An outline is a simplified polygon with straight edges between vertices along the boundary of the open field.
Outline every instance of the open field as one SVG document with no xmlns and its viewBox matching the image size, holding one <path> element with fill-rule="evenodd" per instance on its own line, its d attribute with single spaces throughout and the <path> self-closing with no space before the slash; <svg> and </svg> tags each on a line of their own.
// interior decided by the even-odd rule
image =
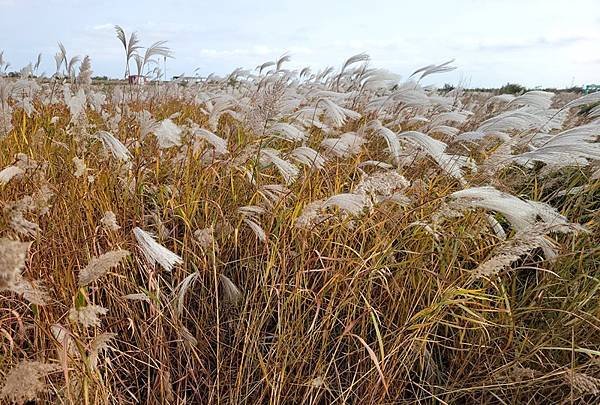
<svg viewBox="0 0 600 405">
<path fill-rule="evenodd" d="M 300 403 L 305 404 L 498 403 L 597 403 L 600 392 L 600 165 L 600 125 L 599 92 L 588 95 L 534 91 L 518 95 L 438 90 L 420 85 L 421 78 L 452 69 L 448 64 L 428 66 L 406 79 L 369 65 L 363 53 L 328 71 L 286 70 L 287 56 L 251 71 L 237 70 L 225 78 L 211 77 L 199 83 L 151 83 L 144 85 L 92 85 L 90 60 L 49 81 L 0 78 L 0 380 L 2 401 L 79 404 L 132 403 Z"/>
</svg>

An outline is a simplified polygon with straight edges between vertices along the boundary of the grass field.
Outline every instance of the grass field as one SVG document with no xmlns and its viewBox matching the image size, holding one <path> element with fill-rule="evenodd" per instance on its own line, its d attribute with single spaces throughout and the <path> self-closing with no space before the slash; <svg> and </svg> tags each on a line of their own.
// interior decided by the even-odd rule
<svg viewBox="0 0 600 405">
<path fill-rule="evenodd" d="M 447 64 L 429 66 L 404 79 L 371 65 L 362 53 L 335 68 L 318 72 L 286 70 L 287 56 L 250 71 L 238 70 L 223 78 L 211 77 L 199 83 L 150 83 L 142 86 L 91 84 L 91 60 L 85 59 L 78 70 L 65 61 L 65 76 L 48 80 L 0 78 L 0 378 L 2 401 L 79 404 L 132 403 L 300 403 L 304 404 L 595 403 L 600 393 L 600 230 L 598 209 L 600 205 L 600 109 L 587 108 L 600 100 L 600 92 L 588 95 L 534 91 L 516 95 L 471 92 L 458 88 L 446 93 L 421 84 L 422 78 L 453 68 Z"/>
</svg>

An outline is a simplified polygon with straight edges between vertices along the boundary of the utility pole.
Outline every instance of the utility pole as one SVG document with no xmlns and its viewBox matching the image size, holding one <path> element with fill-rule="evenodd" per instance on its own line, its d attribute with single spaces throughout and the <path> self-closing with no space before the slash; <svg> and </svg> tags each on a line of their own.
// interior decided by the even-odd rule
<svg viewBox="0 0 600 405">
<path fill-rule="evenodd" d="M 167 59 L 165 55 L 164 57 L 164 79 L 165 83 L 167 80 L 167 76 L 166 59 Z"/>
</svg>

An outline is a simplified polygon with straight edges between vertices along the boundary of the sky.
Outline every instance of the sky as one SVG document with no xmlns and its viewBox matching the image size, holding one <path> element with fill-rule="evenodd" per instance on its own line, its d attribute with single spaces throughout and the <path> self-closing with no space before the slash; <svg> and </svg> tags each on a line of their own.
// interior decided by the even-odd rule
<svg viewBox="0 0 600 405">
<path fill-rule="evenodd" d="M 287 68 L 312 67 L 314 71 L 327 66 L 340 67 L 348 57 L 364 51 L 371 56 L 371 66 L 387 69 L 406 77 L 419 67 L 454 59 L 458 70 L 428 78 L 426 84 L 459 84 L 469 87 L 498 87 L 509 82 L 531 87 L 562 87 L 600 82 L 600 0 L 432 0 L 420 1 L 388 0 L 318 0 L 190 1 L 178 0 L 166 1 L 0 0 L 0 49 L 16 71 L 42 55 L 41 70 L 50 75 L 55 71 L 53 56 L 57 51 L 59 40 L 66 47 L 68 57 L 90 55 L 95 76 L 123 77 L 125 63 L 124 51 L 115 34 L 114 24 L 122 26 L 128 34 L 136 30 L 144 46 L 166 39 L 176 58 L 167 61 L 167 75 L 225 74 L 238 67 L 253 69 L 258 65 L 288 53 L 292 58 Z"/>
</svg>

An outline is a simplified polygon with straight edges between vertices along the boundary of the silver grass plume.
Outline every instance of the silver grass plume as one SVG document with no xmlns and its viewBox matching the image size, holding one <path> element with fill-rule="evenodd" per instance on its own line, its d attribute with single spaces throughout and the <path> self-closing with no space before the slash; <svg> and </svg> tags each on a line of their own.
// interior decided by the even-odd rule
<svg viewBox="0 0 600 405">
<path fill-rule="evenodd" d="M 83 176 L 87 173 L 88 170 L 84 160 L 76 156 L 74 157 L 73 157 L 72 161 L 75 167 L 75 170 L 73 174 L 75 177 L 79 178 Z"/>
<path fill-rule="evenodd" d="M 0 241 L 0 290 L 13 289 L 18 283 L 21 277 L 21 273 L 25 267 L 25 261 L 32 242 L 20 242 L 2 238 Z"/>
<path fill-rule="evenodd" d="M 259 191 L 269 205 L 273 206 L 273 205 L 277 204 L 291 194 L 291 191 L 286 187 L 282 185 L 278 184 L 268 184 L 260 186 Z"/>
<path fill-rule="evenodd" d="M 278 136 L 284 139 L 291 141 L 303 141 L 307 140 L 306 134 L 301 130 L 290 124 L 284 123 L 277 123 L 270 126 L 266 132 L 272 136 Z"/>
<path fill-rule="evenodd" d="M 101 140 L 106 148 L 118 159 L 125 161 L 130 161 L 131 155 L 127 148 L 115 137 L 110 133 L 106 131 L 98 131 L 95 135 L 95 137 Z"/>
<path fill-rule="evenodd" d="M 104 332 L 96 337 L 89 345 L 89 359 L 91 367 L 93 370 L 97 369 L 98 358 L 100 354 L 110 349 L 110 345 L 117 336 L 115 333 Z"/>
<path fill-rule="evenodd" d="M 561 167 L 581 165 L 584 166 L 588 164 L 590 160 L 600 160 L 600 143 L 597 142 L 600 138 L 600 125 L 592 124 L 573 128 L 554 135 L 537 135 L 532 139 L 532 143 L 538 147 L 532 146 L 531 151 L 510 157 L 518 163 L 526 165 L 533 161 L 539 161 L 555 167 Z"/>
<path fill-rule="evenodd" d="M 19 167 L 17 166 L 7 166 L 7 167 L 0 171 L 0 185 L 5 185 L 14 178 L 17 178 L 25 173 L 25 171 Z"/>
<path fill-rule="evenodd" d="M 354 190 L 354 193 L 368 196 L 377 204 L 387 201 L 392 201 L 404 205 L 410 204 L 410 199 L 404 194 L 403 190 L 409 187 L 410 183 L 406 178 L 394 170 L 377 172 L 371 175 L 364 176 Z"/>
<path fill-rule="evenodd" d="M 23 278 L 21 273 L 25 267 L 25 261 L 32 242 L 24 242 L 14 241 L 4 238 L 0 239 L 0 291 L 4 290 L 8 290 L 23 296 L 23 298 L 32 303 L 38 305 L 45 305 L 49 300 L 48 295 L 42 284 L 38 281 L 30 281 Z"/>
<path fill-rule="evenodd" d="M 366 143 L 366 139 L 353 132 L 343 133 L 339 138 L 326 138 L 321 142 L 321 146 L 334 155 L 341 158 L 344 158 L 360 154 L 362 145 Z"/>
<path fill-rule="evenodd" d="M 71 118 L 71 122 L 75 122 L 82 117 L 85 118 L 86 98 L 85 93 L 83 89 L 79 89 L 75 95 L 71 95 L 71 92 L 66 85 L 64 88 L 64 95 L 65 103 L 68 107 L 70 112 Z"/>
<path fill-rule="evenodd" d="M 71 308 L 69 312 L 69 318 L 72 322 L 81 324 L 85 328 L 93 326 L 100 326 L 100 320 L 99 316 L 104 315 L 108 312 L 108 309 L 101 306 L 95 305 L 88 305 L 83 307 L 75 308 Z"/>
<path fill-rule="evenodd" d="M 86 55 L 83 60 L 79 68 L 79 74 L 77 78 L 77 84 L 84 86 L 89 86 L 93 83 L 91 79 L 92 75 L 91 61 L 90 57 Z"/>
<path fill-rule="evenodd" d="M 398 136 L 391 130 L 381 125 L 381 123 L 377 120 L 370 123 L 369 126 L 375 128 L 375 132 L 384 138 L 388 146 L 389 151 L 396 164 L 400 161 L 401 157 L 402 148 L 399 141 Z"/>
<path fill-rule="evenodd" d="M 243 206 L 238 208 L 238 213 L 242 215 L 242 220 L 255 234 L 258 239 L 262 242 L 266 242 L 267 238 L 266 233 L 260 224 L 259 215 L 263 214 L 265 211 L 262 207 L 250 205 L 248 206 Z"/>
<path fill-rule="evenodd" d="M 388 163 L 375 160 L 367 160 L 360 163 L 359 163 L 358 167 L 362 169 L 365 167 L 371 166 L 374 167 L 387 170 L 391 170 L 394 169 L 394 166 Z"/>
<path fill-rule="evenodd" d="M 105 253 L 98 257 L 93 257 L 88 264 L 79 274 L 79 286 L 85 286 L 97 280 L 107 274 L 110 269 L 115 267 L 120 264 L 122 260 L 126 258 L 130 253 L 125 250 L 116 250 Z"/>
<path fill-rule="evenodd" d="M 295 181 L 299 174 L 299 170 L 298 167 L 286 160 L 280 157 L 280 153 L 278 150 L 270 148 L 265 148 L 260 150 L 260 158 L 261 164 L 273 164 L 278 170 L 288 185 Z"/>
<path fill-rule="evenodd" d="M 370 208 L 372 205 L 371 201 L 363 194 L 343 193 L 332 196 L 325 200 L 323 204 L 323 208 L 335 207 L 346 213 L 354 215 L 358 215 L 362 213 L 366 208 Z"/>
<path fill-rule="evenodd" d="M 224 301 L 230 303 L 234 305 L 238 303 L 243 297 L 243 295 L 239 288 L 226 276 L 222 274 L 219 275 L 223 290 Z"/>
<path fill-rule="evenodd" d="M 319 170 L 324 168 L 326 159 L 315 150 L 307 146 L 302 146 L 297 148 L 296 148 L 290 152 L 290 157 L 301 163 L 305 165 Z"/>
<path fill-rule="evenodd" d="M 115 29 L 117 34 L 117 38 L 120 40 L 124 47 L 126 55 L 126 62 L 125 77 L 129 76 L 129 62 L 133 56 L 141 47 L 139 44 L 139 40 L 135 32 L 132 33 L 128 41 L 125 33 L 123 29 L 119 26 L 115 24 Z"/>
<path fill-rule="evenodd" d="M 111 231 L 116 231 L 120 229 L 121 228 L 118 224 L 116 219 L 116 215 L 111 211 L 106 211 L 100 221 L 102 225 L 106 230 Z"/>
<path fill-rule="evenodd" d="M 580 97 L 566 104 L 561 108 L 564 109 L 570 109 L 576 107 L 577 107 L 588 104 L 592 104 L 597 102 L 600 101 L 600 92 L 594 92 Z"/>
<path fill-rule="evenodd" d="M 544 236 L 553 229 L 552 227 L 542 223 L 539 224 L 535 224 L 517 232 L 512 237 L 505 241 L 495 250 L 493 255 L 480 264 L 473 272 L 473 278 L 480 278 L 482 277 L 489 278 L 496 275 L 508 267 L 522 256 L 537 248 L 547 248 L 549 243 L 548 239 Z"/>
<path fill-rule="evenodd" d="M 183 263 L 183 261 L 181 257 L 155 241 L 152 235 L 144 231 L 137 226 L 133 231 L 140 249 L 149 263 L 153 264 L 157 263 L 167 271 L 171 271 L 174 266 Z"/>
<path fill-rule="evenodd" d="M 202 139 L 209 143 L 213 148 L 217 155 L 225 155 L 229 153 L 227 146 L 227 140 L 226 140 L 207 130 L 202 128 L 198 128 L 193 131 L 194 136 L 198 138 Z"/>
<path fill-rule="evenodd" d="M 361 62 L 366 62 L 370 60 L 370 59 L 369 55 L 363 52 L 352 56 L 346 60 L 342 67 L 340 72 L 340 76 L 342 75 L 347 68 L 353 64 Z"/>
<path fill-rule="evenodd" d="M 455 65 L 454 67 L 449 65 L 454 62 L 454 59 L 448 61 L 438 65 L 429 65 L 418 69 L 409 76 L 412 77 L 420 73 L 419 81 L 420 80 L 429 75 L 437 73 L 442 73 L 451 71 L 456 69 Z"/>
<path fill-rule="evenodd" d="M 570 224 L 565 217 L 561 215 L 553 208 L 546 204 L 529 200 L 523 200 L 514 196 L 500 191 L 490 186 L 483 186 L 466 189 L 455 192 L 450 195 L 453 200 L 450 205 L 454 208 L 459 208 L 478 207 L 502 213 L 516 230 L 524 230 L 533 225 L 537 222 L 537 218 L 541 217 L 542 221 L 550 225 L 566 225 Z"/>
<path fill-rule="evenodd" d="M 42 282 L 38 280 L 34 280 L 32 281 L 21 278 L 20 280 L 12 290 L 14 292 L 22 296 L 24 299 L 33 304 L 41 306 L 43 305 L 47 305 L 50 300 L 48 292 Z"/>
<path fill-rule="evenodd" d="M 185 298 L 186 294 L 197 280 L 199 276 L 199 272 L 194 272 L 185 277 L 179 284 L 176 288 L 175 307 L 176 313 L 180 318 L 182 315 L 184 310 Z"/>
<path fill-rule="evenodd" d="M 54 372 L 59 371 L 61 367 L 57 364 L 51 364 L 34 361 L 22 361 L 7 372 L 4 384 L 0 393 L 0 398 L 3 398 L 10 402 L 19 403 L 25 403 L 29 401 L 35 401 L 40 394 L 46 391 L 47 387 L 44 380 L 46 376 Z"/>
<path fill-rule="evenodd" d="M 332 122 L 335 127 L 340 127 L 345 124 L 348 119 L 352 120 L 356 120 L 360 118 L 361 114 L 346 108 L 340 106 L 331 100 L 326 98 L 322 98 L 317 102 L 324 104 L 323 112 L 328 119 Z"/>
<path fill-rule="evenodd" d="M 194 232 L 194 237 L 198 242 L 201 247 L 205 250 L 212 248 L 216 244 L 214 236 L 214 228 L 212 226 L 203 229 L 199 229 Z"/>
<path fill-rule="evenodd" d="M 128 300 L 137 301 L 151 302 L 150 299 L 147 294 L 143 293 L 135 293 L 133 294 L 128 294 L 121 297 Z"/>
<path fill-rule="evenodd" d="M 523 232 L 535 225 L 542 224 L 552 228 L 552 232 L 560 232 L 567 233 L 572 232 L 585 231 L 584 227 L 570 222 L 553 208 L 545 203 L 529 200 L 522 200 L 509 194 L 501 192 L 490 186 L 483 186 L 463 190 L 450 194 L 453 199 L 450 205 L 454 208 L 461 209 L 472 207 L 478 207 L 502 213 L 517 232 Z M 542 246 L 547 259 L 553 259 L 556 255 L 551 242 L 547 238 Z"/>
<path fill-rule="evenodd" d="M 467 157 L 458 155 L 451 155 L 444 152 L 448 145 L 443 142 L 439 141 L 425 134 L 415 131 L 407 131 L 399 134 L 398 137 L 407 141 L 423 150 L 428 155 L 437 163 L 439 167 L 451 176 L 459 180 L 463 180 L 463 167 L 468 167 L 476 172 L 476 166 L 473 160 Z"/>
<path fill-rule="evenodd" d="M 303 209 L 302 213 L 296 219 L 294 225 L 296 228 L 305 229 L 309 229 L 317 225 L 325 220 L 328 217 L 322 213 L 324 206 L 324 200 L 318 200 L 310 203 L 306 205 Z"/>
<path fill-rule="evenodd" d="M 166 120 L 161 121 L 157 129 L 154 130 L 154 135 L 156 136 L 160 148 L 163 149 L 181 145 L 181 135 L 182 131 L 174 122 L 169 119 L 164 119 Z"/>
<path fill-rule="evenodd" d="M 530 91 L 523 94 L 512 99 L 508 104 L 510 106 L 511 104 L 515 105 L 530 106 L 542 109 L 546 109 L 551 108 L 552 100 L 555 95 L 554 93 L 545 91 Z"/>
<path fill-rule="evenodd" d="M 600 378 L 594 377 L 590 375 L 573 371 L 572 371 L 564 376 L 565 381 L 581 394 L 586 395 L 590 394 L 596 396 L 600 395 Z"/>
</svg>

